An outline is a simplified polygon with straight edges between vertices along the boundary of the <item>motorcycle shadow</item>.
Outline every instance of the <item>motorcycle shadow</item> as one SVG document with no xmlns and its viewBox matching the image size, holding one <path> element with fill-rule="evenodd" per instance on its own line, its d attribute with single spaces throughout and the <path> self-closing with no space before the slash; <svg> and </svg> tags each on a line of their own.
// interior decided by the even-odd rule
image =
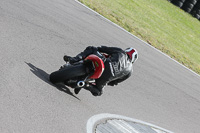
<svg viewBox="0 0 200 133">
<path fill-rule="evenodd" d="M 47 73 L 43 70 L 37 67 L 30 63 L 24 62 L 31 68 L 30 70 L 32 73 L 45 82 L 50 85 L 56 88 L 60 91 L 64 92 L 70 95 L 79 100 L 81 100 L 73 94 L 68 87 L 67 87 L 63 84 L 62 83 L 54 84 L 49 81 L 49 74 Z"/>
</svg>

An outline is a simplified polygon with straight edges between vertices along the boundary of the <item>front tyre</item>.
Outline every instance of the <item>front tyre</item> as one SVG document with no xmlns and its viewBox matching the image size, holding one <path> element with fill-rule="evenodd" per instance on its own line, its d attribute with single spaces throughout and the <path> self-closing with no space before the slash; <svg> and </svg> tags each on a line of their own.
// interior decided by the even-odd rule
<svg viewBox="0 0 200 133">
<path fill-rule="evenodd" d="M 71 65 L 61 69 L 50 74 L 49 79 L 52 83 L 56 83 L 63 82 L 66 80 L 76 77 L 82 76 L 86 74 L 86 68 L 84 64 L 78 64 L 74 65 Z"/>
</svg>

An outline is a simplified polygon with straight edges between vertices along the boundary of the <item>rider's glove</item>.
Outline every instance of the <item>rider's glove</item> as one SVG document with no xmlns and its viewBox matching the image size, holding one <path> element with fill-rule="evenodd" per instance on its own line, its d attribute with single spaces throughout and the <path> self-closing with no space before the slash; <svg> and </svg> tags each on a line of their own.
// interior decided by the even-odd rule
<svg viewBox="0 0 200 133">
<path fill-rule="evenodd" d="M 71 57 L 66 55 L 63 57 L 64 61 L 69 62 L 71 64 L 72 64 L 81 60 L 82 58 L 82 56 L 79 56 L 79 55 L 75 57 Z"/>
</svg>

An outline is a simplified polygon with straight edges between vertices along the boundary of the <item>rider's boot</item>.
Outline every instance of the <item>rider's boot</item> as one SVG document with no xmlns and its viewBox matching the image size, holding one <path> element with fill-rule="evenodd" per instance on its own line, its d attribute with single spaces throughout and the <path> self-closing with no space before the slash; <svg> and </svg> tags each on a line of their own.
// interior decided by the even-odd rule
<svg viewBox="0 0 200 133">
<path fill-rule="evenodd" d="M 90 91 L 91 92 L 93 96 L 99 96 L 103 93 L 102 92 L 98 90 L 95 86 L 91 85 L 87 87 L 85 87 L 85 89 Z"/>
<path fill-rule="evenodd" d="M 78 94 L 80 92 L 81 88 L 75 88 L 74 91 L 75 94 Z"/>
</svg>

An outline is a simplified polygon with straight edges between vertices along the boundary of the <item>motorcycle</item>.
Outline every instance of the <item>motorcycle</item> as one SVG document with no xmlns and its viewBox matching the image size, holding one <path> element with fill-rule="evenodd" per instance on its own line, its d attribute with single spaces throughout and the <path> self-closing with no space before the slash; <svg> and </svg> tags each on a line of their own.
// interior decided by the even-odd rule
<svg viewBox="0 0 200 133">
<path fill-rule="evenodd" d="M 93 84 L 94 86 L 95 84 L 95 79 L 97 79 L 101 76 L 104 71 L 104 67 L 105 68 L 103 60 L 96 55 L 92 54 L 88 56 L 85 59 L 75 63 L 71 64 L 68 62 L 62 67 L 57 71 L 51 73 L 49 77 L 50 81 L 55 84 L 56 83 L 63 83 L 68 86 L 72 88 L 83 88 L 88 87 Z"/>
</svg>

